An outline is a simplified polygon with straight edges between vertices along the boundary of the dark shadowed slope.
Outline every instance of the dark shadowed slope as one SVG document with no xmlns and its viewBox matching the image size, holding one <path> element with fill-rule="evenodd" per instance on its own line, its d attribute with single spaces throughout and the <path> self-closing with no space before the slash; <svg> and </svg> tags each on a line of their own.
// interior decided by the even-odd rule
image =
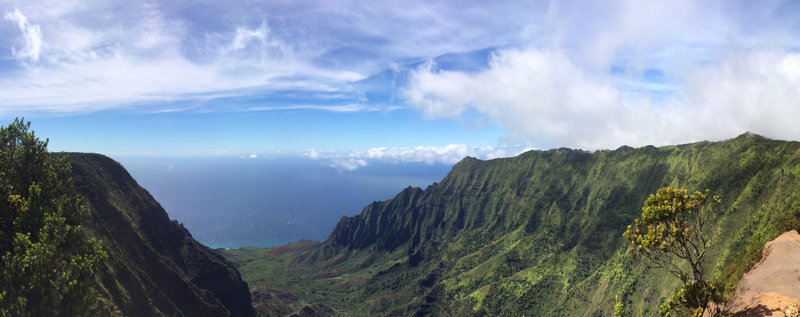
<svg viewBox="0 0 800 317">
<path fill-rule="evenodd" d="M 128 173 L 120 164 L 105 156 L 95 154 L 69 153 L 74 182 L 79 193 L 85 196 L 87 205 L 93 211 L 85 224 L 90 234 L 101 240 L 110 257 L 98 274 L 96 290 L 125 316 L 253 316 L 254 312 L 250 302 L 249 290 L 234 267 L 213 251 L 197 242 L 181 224 L 170 220 L 164 210 Z"/>
</svg>

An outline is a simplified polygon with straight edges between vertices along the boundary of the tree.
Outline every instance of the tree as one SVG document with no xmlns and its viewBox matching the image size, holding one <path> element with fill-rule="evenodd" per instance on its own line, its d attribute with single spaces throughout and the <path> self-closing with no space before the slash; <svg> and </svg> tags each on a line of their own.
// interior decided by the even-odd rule
<svg viewBox="0 0 800 317">
<path fill-rule="evenodd" d="M 98 240 L 88 238 L 80 224 L 89 211 L 74 190 L 70 178 L 70 167 L 65 154 L 53 155 L 47 151 L 48 140 L 40 141 L 30 129 L 30 122 L 26 123 L 17 118 L 13 123 L 0 129 L 0 316 L 41 316 L 80 315 L 85 312 L 93 298 L 90 294 L 95 268 L 106 256 Z"/>
<path fill-rule="evenodd" d="M 704 228 L 713 212 L 717 210 L 720 200 L 718 196 L 711 196 L 710 191 L 689 193 L 688 189 L 667 187 L 659 188 L 655 195 L 651 195 L 646 199 L 642 208 L 641 218 L 635 220 L 634 225 L 629 225 L 623 235 L 634 246 L 632 250 L 634 255 L 646 258 L 650 266 L 663 269 L 678 277 L 684 284 L 667 303 L 661 306 L 660 311 L 662 315 L 669 315 L 671 311 L 687 312 L 693 315 L 701 314 L 710 301 L 720 301 L 719 287 L 705 279 L 702 260 L 711 244 L 711 238 Z M 687 266 L 679 262 L 684 262 Z"/>
</svg>

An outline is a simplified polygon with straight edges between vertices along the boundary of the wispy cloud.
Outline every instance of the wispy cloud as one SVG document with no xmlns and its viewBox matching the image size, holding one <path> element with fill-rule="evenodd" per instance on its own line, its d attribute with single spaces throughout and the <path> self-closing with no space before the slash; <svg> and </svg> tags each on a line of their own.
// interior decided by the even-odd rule
<svg viewBox="0 0 800 317">
<path fill-rule="evenodd" d="M 40 27 L 36 24 L 30 24 L 27 17 L 22 14 L 16 7 L 12 12 L 6 12 L 4 18 L 9 21 L 15 22 L 22 34 L 23 47 L 21 49 L 14 47 L 11 48 L 13 53 L 16 57 L 24 60 L 29 59 L 33 61 L 38 61 L 42 45 L 42 37 Z"/>
<path fill-rule="evenodd" d="M 4 113 L 35 111 L 69 113 L 119 108 L 140 108 L 146 105 L 192 100 L 201 94 L 212 100 L 218 96 L 250 97 L 285 90 L 302 90 L 312 94 L 316 92 L 339 92 L 345 95 L 334 112 L 354 103 L 380 107 L 397 105 L 374 104 L 363 98 L 364 91 L 354 83 L 393 65 L 452 52 L 459 52 L 505 44 L 519 37 L 520 22 L 528 19 L 535 6 L 531 4 L 486 5 L 479 3 L 454 4 L 446 2 L 419 3 L 411 6 L 401 1 L 377 2 L 373 3 L 312 1 L 301 4 L 277 2 L 252 3 L 246 2 L 205 3 L 201 5 L 192 1 L 156 1 L 132 2 L 63 0 L 59 1 L 11 1 L 0 4 L 6 23 L 17 24 L 17 33 L 4 33 L 0 40 L 0 48 L 8 48 L 18 65 L 0 65 L 0 101 Z M 372 107 L 357 107 L 346 110 L 368 110 Z M 327 104 L 316 105 L 323 110 Z"/>
<path fill-rule="evenodd" d="M 240 111 L 275 111 L 298 110 L 317 110 L 333 112 L 340 112 L 345 113 L 350 112 L 373 111 L 388 111 L 396 109 L 396 108 L 391 107 L 371 106 L 359 104 L 331 105 L 320 105 L 298 104 L 293 105 L 273 106 L 252 106 L 239 108 Z"/>
<path fill-rule="evenodd" d="M 262 22 L 261 26 L 256 29 L 250 29 L 242 27 L 237 27 L 235 34 L 235 37 L 231 44 L 229 48 L 231 50 L 241 50 L 247 47 L 252 42 L 263 45 L 267 43 L 268 29 L 265 22 Z M 280 46 L 279 42 L 275 46 Z"/>
<path fill-rule="evenodd" d="M 18 3 L 19 7 L 5 7 L 5 21 L 17 23 L 19 33 L 0 39 L 0 45 L 11 46 L 14 58 L 21 63 L 21 68 L 0 69 L 0 100 L 6 113 L 25 111 L 64 112 L 84 112 L 115 108 L 134 108 L 142 105 L 221 96 L 251 96 L 278 90 L 339 91 L 349 83 L 360 79 L 364 76 L 353 71 L 328 69 L 314 65 L 313 61 L 296 54 L 291 44 L 275 37 L 264 19 L 252 24 L 246 17 L 233 17 L 231 25 L 203 33 L 192 33 L 192 23 L 205 22 L 188 20 L 186 16 L 169 16 L 161 4 L 132 5 L 97 16 L 107 6 L 120 5 L 98 1 L 67 7 L 57 12 L 39 11 L 38 4 Z"/>
</svg>

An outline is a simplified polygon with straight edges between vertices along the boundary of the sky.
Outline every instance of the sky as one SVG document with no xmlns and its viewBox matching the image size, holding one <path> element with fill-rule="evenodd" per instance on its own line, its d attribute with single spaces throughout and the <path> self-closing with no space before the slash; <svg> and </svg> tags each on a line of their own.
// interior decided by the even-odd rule
<svg viewBox="0 0 800 317">
<path fill-rule="evenodd" d="M 296 154 L 324 161 L 342 170 L 356 170 L 374 160 L 453 164 L 466 155 L 487 159 L 515 155 L 525 150 L 566 147 L 590 150 L 728 139 L 748 131 L 777 139 L 800 140 L 800 3 L 793 1 L 320 1 L 114 1 L 94 0 L 20 1 L 0 0 L 0 122 L 24 116 L 39 136 L 50 139 L 50 150 L 96 152 L 114 156 L 228 156 L 254 159 Z"/>
</svg>

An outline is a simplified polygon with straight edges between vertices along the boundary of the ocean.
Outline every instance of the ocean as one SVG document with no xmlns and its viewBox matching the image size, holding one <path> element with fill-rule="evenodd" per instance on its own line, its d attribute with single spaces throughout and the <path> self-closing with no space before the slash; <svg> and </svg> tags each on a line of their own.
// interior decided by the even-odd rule
<svg viewBox="0 0 800 317">
<path fill-rule="evenodd" d="M 338 170 L 329 166 L 323 161 L 300 157 L 289 157 L 276 159 L 208 158 L 136 158 L 122 157 L 117 159 L 129 172 L 164 208 L 171 218 L 181 222 L 199 242 L 213 248 L 232 248 L 250 246 L 271 247 L 302 239 L 320 241 L 325 240 L 341 217 L 356 215 L 371 202 L 389 199 L 408 186 L 425 187 L 442 179 L 453 166 L 441 164 L 373 162 L 354 171 Z"/>
</svg>

